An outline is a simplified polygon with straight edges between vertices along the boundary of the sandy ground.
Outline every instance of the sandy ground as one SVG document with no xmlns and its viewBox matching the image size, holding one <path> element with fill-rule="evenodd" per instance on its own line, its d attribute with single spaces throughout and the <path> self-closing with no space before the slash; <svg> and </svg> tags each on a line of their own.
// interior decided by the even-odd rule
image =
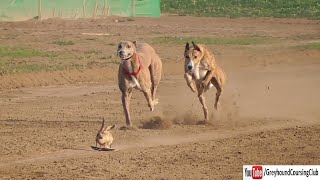
<svg viewBox="0 0 320 180">
<path fill-rule="evenodd" d="M 183 46 L 160 44 L 153 45 L 164 62 L 164 75 L 158 94 L 160 101 L 154 112 L 150 112 L 142 93 L 135 90 L 131 105 L 131 113 L 136 130 L 124 131 L 118 129 L 125 123 L 117 82 L 117 63 L 111 63 L 91 69 L 35 73 L 0 76 L 0 173 L 1 179 L 39 179 L 69 179 L 73 178 L 94 179 L 242 179 L 242 164 L 320 164 L 320 103 L 320 54 L 319 50 L 306 49 L 297 47 L 320 39 L 320 22 L 315 20 L 295 19 L 246 19 L 175 17 L 163 17 L 159 19 L 136 18 L 134 22 L 125 20 L 116 23 L 114 17 L 109 19 L 68 21 L 50 20 L 39 22 L 0 23 L 1 44 L 16 45 L 29 45 L 37 49 L 59 52 L 77 53 L 92 48 L 102 51 L 101 57 L 113 55 L 116 48 L 115 43 L 122 39 L 136 39 L 147 42 L 158 36 L 201 36 L 205 37 L 260 36 L 276 39 L 270 43 L 251 46 L 223 45 L 211 45 L 221 66 L 225 69 L 228 79 L 226 87 L 221 99 L 221 107 L 217 112 L 213 108 L 215 89 L 206 94 L 211 120 L 210 125 L 197 125 L 203 118 L 202 108 L 195 95 L 188 89 L 183 78 Z M 113 146 L 118 151 L 108 152 L 100 152 L 91 150 L 90 146 L 95 144 L 95 136 L 101 122 L 101 117 L 105 117 L 108 124 L 116 124 L 117 128 L 111 131 L 115 138 Z M 142 128 L 143 124 L 157 116 L 161 117 L 162 122 L 169 124 L 167 129 Z M 55 47 L 48 43 L 60 36 L 78 42 L 73 47 Z M 121 34 L 119 36 L 95 37 L 95 41 L 86 41 L 81 32 Z"/>
</svg>

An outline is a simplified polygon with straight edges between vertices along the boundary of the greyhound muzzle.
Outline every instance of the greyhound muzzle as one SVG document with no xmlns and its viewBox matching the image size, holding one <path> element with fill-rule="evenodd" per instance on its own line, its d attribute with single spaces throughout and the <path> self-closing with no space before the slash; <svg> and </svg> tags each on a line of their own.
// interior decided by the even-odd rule
<svg viewBox="0 0 320 180">
<path fill-rule="evenodd" d="M 192 73 L 194 69 L 194 65 L 192 61 L 190 60 L 187 64 L 186 66 L 189 73 Z"/>
<path fill-rule="evenodd" d="M 119 56 L 121 60 L 126 60 L 130 59 L 133 55 L 130 53 L 126 53 L 122 50 L 121 50 L 119 51 L 118 52 L 118 56 Z"/>
</svg>

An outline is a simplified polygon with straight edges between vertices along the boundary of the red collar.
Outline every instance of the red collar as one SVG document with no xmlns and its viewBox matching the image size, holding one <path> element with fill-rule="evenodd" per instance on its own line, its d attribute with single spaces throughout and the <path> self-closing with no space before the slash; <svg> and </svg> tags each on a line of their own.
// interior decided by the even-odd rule
<svg viewBox="0 0 320 180">
<path fill-rule="evenodd" d="M 136 59 L 138 59 L 139 65 L 139 69 L 135 72 L 130 73 L 128 69 L 125 67 L 123 68 L 126 74 L 128 75 L 132 75 L 136 77 L 137 79 L 137 77 L 140 73 L 140 72 L 143 67 L 141 63 L 141 61 L 138 55 L 137 54 L 138 53 L 135 53 L 136 55 Z"/>
</svg>

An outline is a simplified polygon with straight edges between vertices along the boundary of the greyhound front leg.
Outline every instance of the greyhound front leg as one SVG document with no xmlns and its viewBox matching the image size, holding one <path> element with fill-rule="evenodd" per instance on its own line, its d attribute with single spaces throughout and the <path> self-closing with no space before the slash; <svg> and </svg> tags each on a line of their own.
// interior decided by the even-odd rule
<svg viewBox="0 0 320 180">
<path fill-rule="evenodd" d="M 215 101 L 214 107 L 217 111 L 219 100 L 220 94 L 221 96 L 222 89 L 221 85 L 219 83 L 216 78 L 213 78 L 211 81 L 214 86 L 215 86 L 217 91 Z"/>
<path fill-rule="evenodd" d="M 214 71 L 213 70 L 209 70 L 211 71 L 208 71 L 206 75 L 204 81 L 203 79 L 201 86 L 202 84 L 202 87 L 204 90 L 207 89 L 212 78 L 215 77 Z"/>
<path fill-rule="evenodd" d="M 122 94 L 122 102 L 125 115 L 126 121 L 126 125 L 131 127 L 132 125 L 129 109 L 131 96 L 132 94 L 131 90 L 128 90 L 128 91 Z"/>
<path fill-rule="evenodd" d="M 185 80 L 186 78 L 187 84 L 192 91 L 195 92 L 196 92 L 196 88 L 195 87 L 194 82 L 191 75 L 187 73 L 185 73 L 184 76 Z"/>
<path fill-rule="evenodd" d="M 208 109 L 206 105 L 205 100 L 204 94 L 201 94 L 199 97 L 200 103 L 202 104 L 205 118 L 205 121 L 209 120 L 208 119 Z"/>
<path fill-rule="evenodd" d="M 219 98 L 221 94 L 222 90 L 220 86 L 218 88 L 217 86 L 217 91 L 216 95 L 214 108 L 217 110 L 219 101 Z"/>
</svg>

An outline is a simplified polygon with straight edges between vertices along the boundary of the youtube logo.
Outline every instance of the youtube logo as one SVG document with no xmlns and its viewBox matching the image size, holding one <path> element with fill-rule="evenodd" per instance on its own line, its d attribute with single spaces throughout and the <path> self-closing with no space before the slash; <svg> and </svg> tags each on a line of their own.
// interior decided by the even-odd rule
<svg viewBox="0 0 320 180">
<path fill-rule="evenodd" d="M 263 175 L 263 171 L 262 166 L 252 166 L 252 179 L 262 179 Z"/>
</svg>

